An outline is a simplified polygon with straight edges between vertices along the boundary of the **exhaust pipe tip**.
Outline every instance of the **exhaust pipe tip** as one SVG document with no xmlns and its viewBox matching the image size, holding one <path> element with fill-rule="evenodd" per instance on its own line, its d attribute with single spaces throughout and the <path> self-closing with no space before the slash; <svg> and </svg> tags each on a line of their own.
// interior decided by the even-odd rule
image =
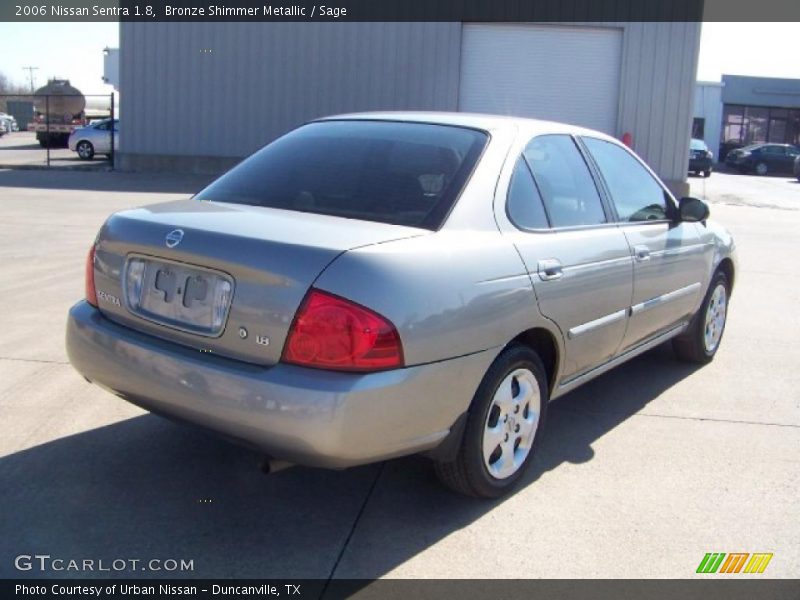
<svg viewBox="0 0 800 600">
<path fill-rule="evenodd" d="M 263 474 L 273 474 L 294 466 L 294 463 L 273 459 L 265 456 L 261 461 L 259 467 Z"/>
</svg>

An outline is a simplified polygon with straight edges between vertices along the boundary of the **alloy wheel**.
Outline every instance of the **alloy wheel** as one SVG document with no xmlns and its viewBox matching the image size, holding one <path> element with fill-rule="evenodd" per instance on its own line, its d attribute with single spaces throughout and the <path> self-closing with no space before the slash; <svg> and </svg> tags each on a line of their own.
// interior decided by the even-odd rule
<svg viewBox="0 0 800 600">
<path fill-rule="evenodd" d="M 525 367 L 515 370 L 505 377 L 496 391 L 488 411 L 483 434 L 483 453 L 484 463 L 490 475 L 497 479 L 505 479 L 517 472 L 524 463 L 531 449 L 541 413 L 541 401 L 538 383 L 533 372 Z"/>
<path fill-rule="evenodd" d="M 709 302 L 706 312 L 704 326 L 704 344 L 706 351 L 710 353 L 715 351 L 720 341 L 725 326 L 727 306 L 727 288 L 720 282 L 714 290 Z"/>
</svg>

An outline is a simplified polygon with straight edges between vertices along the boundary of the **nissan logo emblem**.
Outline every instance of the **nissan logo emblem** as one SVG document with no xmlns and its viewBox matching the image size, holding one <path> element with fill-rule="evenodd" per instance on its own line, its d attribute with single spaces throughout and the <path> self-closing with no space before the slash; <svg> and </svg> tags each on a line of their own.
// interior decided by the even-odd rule
<svg viewBox="0 0 800 600">
<path fill-rule="evenodd" d="M 180 229 L 175 229 L 168 233 L 166 237 L 165 243 L 168 248 L 173 248 L 179 244 L 182 240 L 184 235 L 184 231 Z"/>
</svg>

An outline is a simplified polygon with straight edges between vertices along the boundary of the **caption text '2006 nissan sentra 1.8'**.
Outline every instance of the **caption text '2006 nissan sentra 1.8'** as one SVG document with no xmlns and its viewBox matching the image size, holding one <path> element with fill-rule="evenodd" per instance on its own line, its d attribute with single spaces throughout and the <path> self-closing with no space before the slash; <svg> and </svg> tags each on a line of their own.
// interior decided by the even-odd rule
<svg viewBox="0 0 800 600">
<path fill-rule="evenodd" d="M 549 122 L 476 115 L 436 113 L 383 113 L 343 116 L 311 122 L 269 144 L 190 199 L 114 213 L 101 228 L 86 263 L 86 298 L 71 309 L 66 337 L 70 362 L 89 380 L 154 413 L 193 423 L 254 446 L 276 461 L 340 468 L 421 452 L 432 458 L 440 478 L 455 491 L 490 498 L 506 491 L 523 475 L 543 426 L 548 402 L 637 354 L 671 339 L 678 357 L 702 363 L 713 359 L 722 337 L 735 269 L 733 242 L 728 232 L 708 220 L 708 207 L 695 198 L 674 199 L 648 167 L 616 140 L 597 132 Z"/>
</svg>

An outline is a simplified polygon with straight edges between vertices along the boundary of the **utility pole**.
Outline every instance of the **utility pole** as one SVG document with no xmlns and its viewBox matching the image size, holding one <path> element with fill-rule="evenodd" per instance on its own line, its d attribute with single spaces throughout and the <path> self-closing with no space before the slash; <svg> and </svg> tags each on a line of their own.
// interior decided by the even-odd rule
<svg viewBox="0 0 800 600">
<path fill-rule="evenodd" d="M 22 68 L 29 71 L 29 77 L 31 93 L 32 95 L 34 92 L 34 77 L 33 72 L 34 70 L 38 70 L 38 67 L 32 66 L 27 66 Z"/>
</svg>

